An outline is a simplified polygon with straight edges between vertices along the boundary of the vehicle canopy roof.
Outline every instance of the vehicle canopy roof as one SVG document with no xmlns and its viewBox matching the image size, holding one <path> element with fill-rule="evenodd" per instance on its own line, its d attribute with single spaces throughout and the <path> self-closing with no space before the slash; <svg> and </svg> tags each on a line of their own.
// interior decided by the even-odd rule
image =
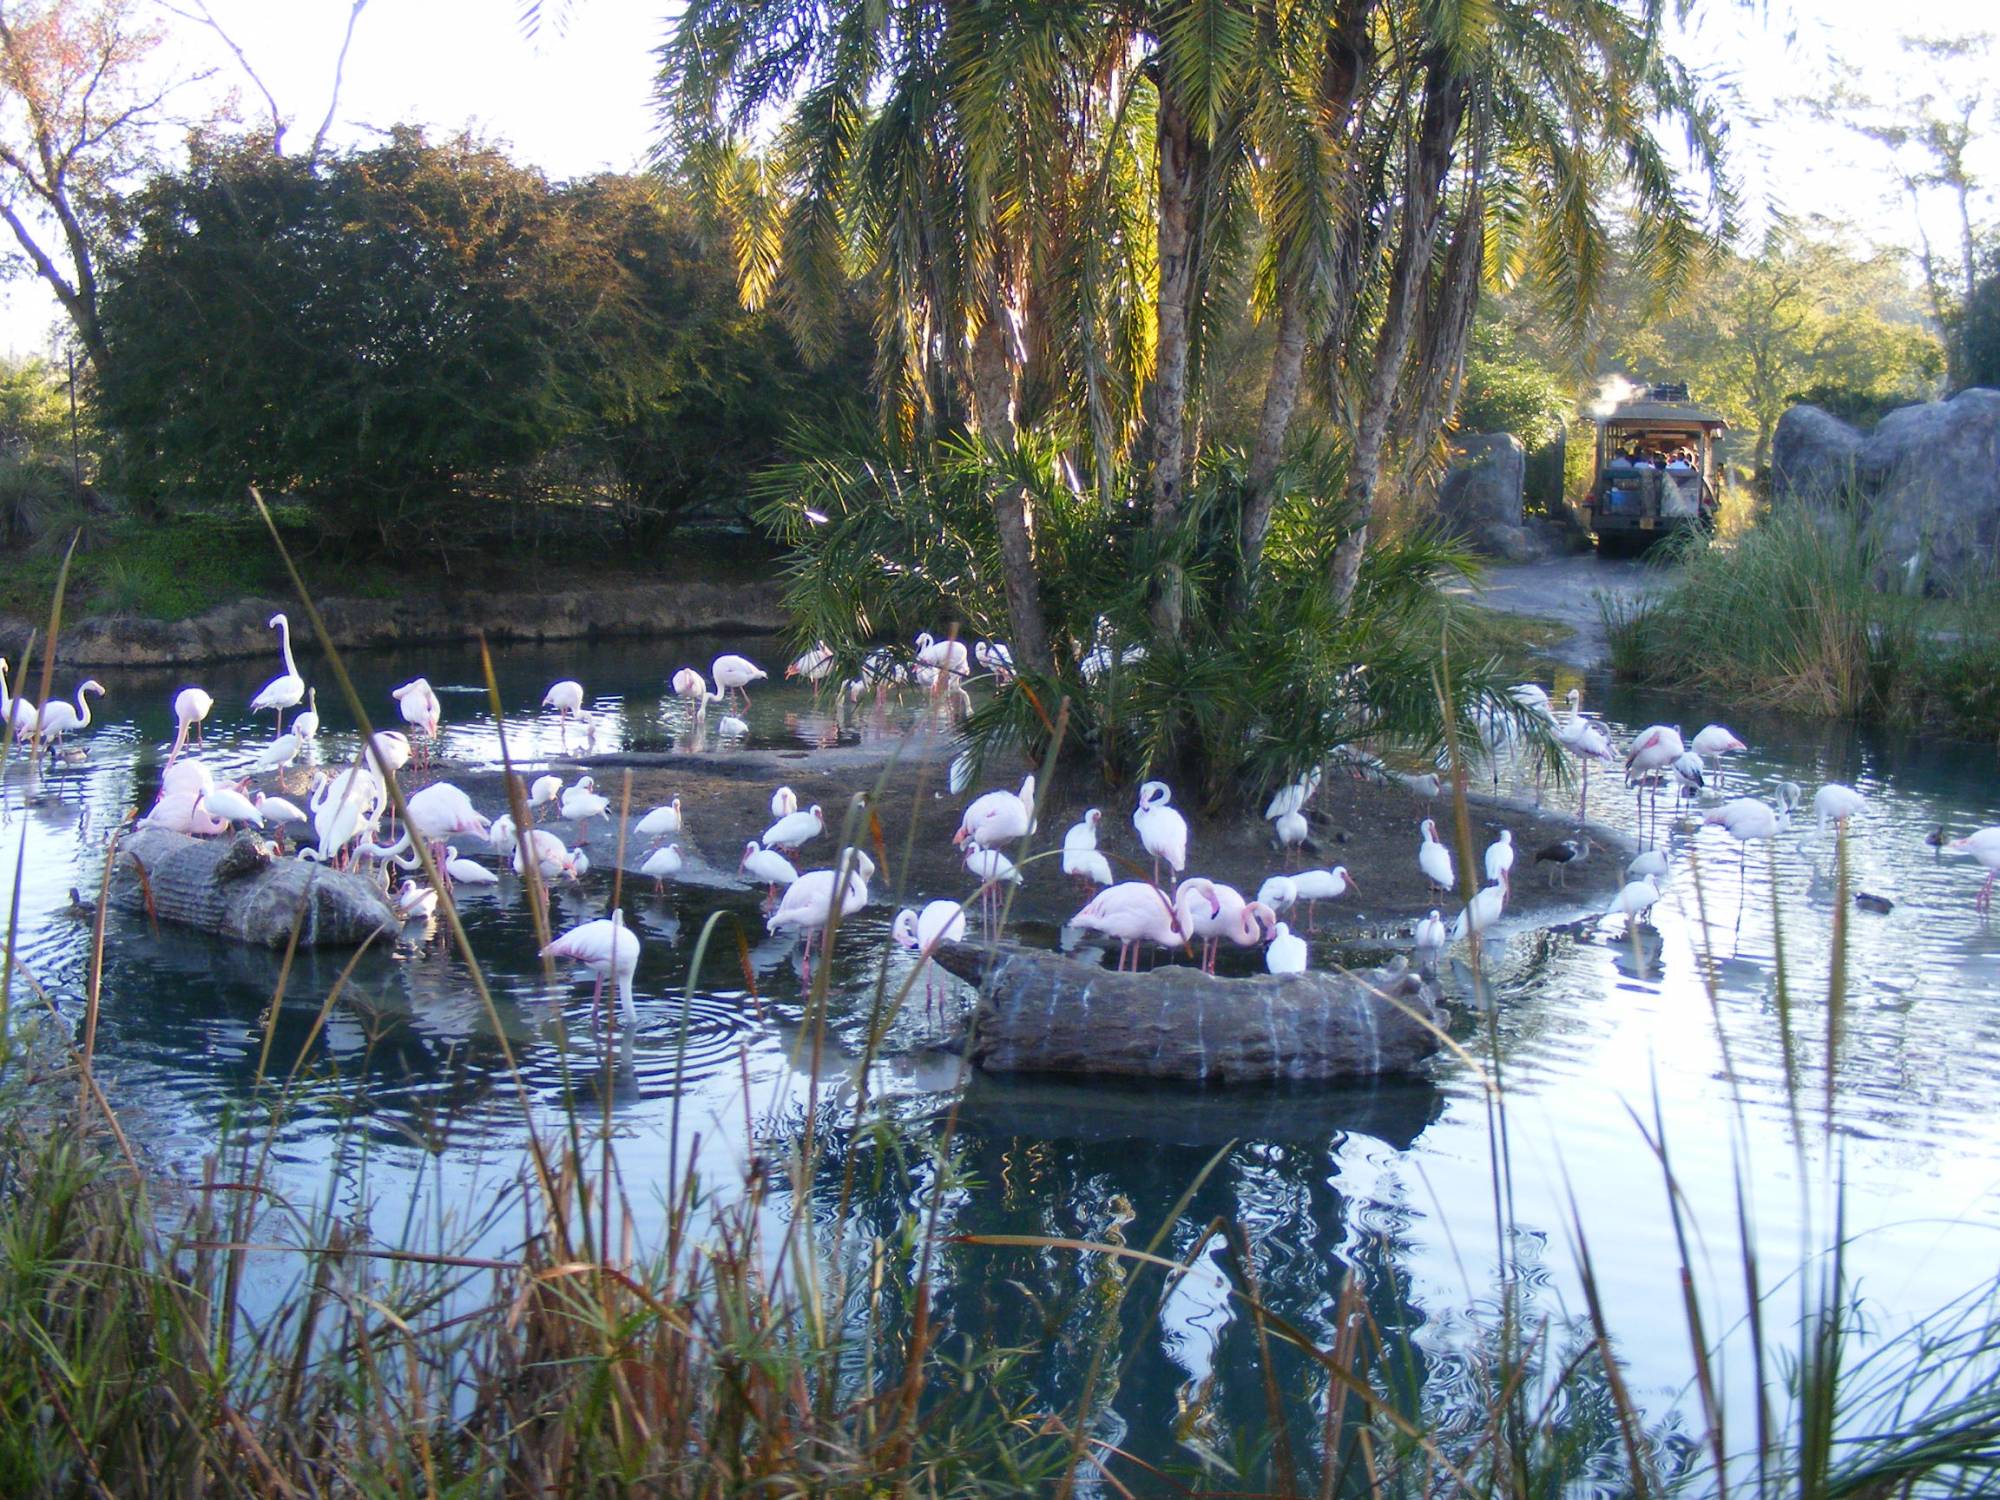
<svg viewBox="0 0 2000 1500">
<path fill-rule="evenodd" d="M 1605 429 L 1643 428 L 1647 429 L 1698 428 L 1714 431 L 1724 430 L 1728 424 L 1719 413 L 1695 405 L 1690 399 L 1685 383 L 1659 383 L 1637 389 L 1630 398 L 1620 402 L 1597 419 Z"/>
</svg>

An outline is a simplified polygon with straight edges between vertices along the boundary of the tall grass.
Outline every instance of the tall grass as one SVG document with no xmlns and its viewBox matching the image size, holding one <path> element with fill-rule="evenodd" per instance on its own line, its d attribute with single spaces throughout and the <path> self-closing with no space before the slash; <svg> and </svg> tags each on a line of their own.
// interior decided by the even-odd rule
<svg viewBox="0 0 2000 1500">
<path fill-rule="evenodd" d="M 1941 729 L 1952 734 L 2000 736 L 2000 601 L 1989 592 L 1946 603 L 1902 591 L 1902 570 L 1852 510 L 1791 507 L 1773 510 L 1729 545 L 1672 547 L 1666 557 L 1680 566 L 1674 586 L 1635 602 L 1607 600 L 1604 607 L 1614 669 L 1628 678 L 1801 712 Z"/>
<path fill-rule="evenodd" d="M 1531 1316 L 1513 1199 L 1504 1049 L 1494 1018 L 1453 1049 L 1485 1084 L 1497 1279 L 1464 1347 L 1457 1390 L 1439 1392 L 1406 1331 L 1381 1320 L 1361 1272 L 1343 1278 L 1335 1304 L 1307 1328 L 1266 1290 L 1287 1246 L 1261 1246 L 1246 1224 L 1187 1222 L 1216 1156 L 1155 1225 L 1120 1218 L 1094 1237 L 966 1233 L 953 1206 L 995 1189 L 969 1177 L 952 1121 L 911 1123 L 863 1090 L 839 1104 L 819 1094 L 816 1050 L 801 1111 L 739 1172 L 713 1173 L 675 1115 L 662 1230 L 644 1240 L 609 1129 L 609 1094 L 626 1057 L 609 1039 L 554 1110 L 521 1105 L 530 1146 L 511 1185 L 453 1231 L 419 1219 L 386 1244 L 338 1210 L 338 1175 L 317 1207 L 288 1198 L 273 1168 L 282 1121 L 326 1083 L 273 1045 L 291 963 L 280 968 L 254 1085 L 193 1183 L 162 1178 L 134 1148 L 97 1069 L 95 979 L 74 1032 L 18 959 L 11 915 L 5 973 L 29 995 L 0 1041 L 0 1493 L 15 1495 L 613 1496 L 1227 1494 L 1412 1496 L 1723 1493 L 1764 1497 L 1969 1493 L 2000 1482 L 2000 1336 L 1991 1286 L 1892 1339 L 1870 1340 L 1845 1265 L 1837 1167 L 1807 1169 L 1806 1139 L 1828 1139 L 1845 989 L 1845 892 L 1840 892 L 1829 991 L 1814 1009 L 1780 965 L 1777 1010 L 1804 1191 L 1813 1191 L 1822 1244 L 1786 1277 L 1769 1276 L 1746 1213 L 1740 1228 L 1747 1328 L 1729 1332 L 1704 1303 L 1665 1121 L 1634 1122 L 1657 1161 L 1681 1262 L 1668 1295 L 1684 1310 L 1694 1379 L 1674 1426 L 1625 1384 L 1581 1215 L 1568 1228 L 1587 1307 L 1573 1320 Z M 1116 1446 L 1101 1421 L 1125 1370 L 1195 1266 L 1220 1276 L 1251 1341 L 1263 1421 L 1204 1442 L 1203 1396 L 1189 1400 L 1185 1472 L 1165 1474 Z M 975 1278 L 1013 1251 L 1048 1265 L 1088 1266 L 1076 1332 L 1061 1349 L 1004 1346 L 953 1320 L 939 1271 Z M 862 1081 L 892 1018 L 911 1002 L 916 971 L 893 978 L 887 949 L 875 956 Z M 1750 1433 L 1733 1427 L 1719 1391 L 1746 1338 L 1756 1417 Z M 842 842 L 885 848 L 878 792 L 849 810 Z M 825 964 L 804 997 L 803 1046 L 822 1046 L 831 996 Z M 1462 857 L 1473 858 L 1464 757 L 1446 731 Z M 693 944 L 687 994 L 730 942 L 716 917 Z M 445 892 L 445 922 L 476 985 L 485 979 Z M 110 932 L 100 885 L 91 974 Z M 1058 1360 L 1071 1377 L 1057 1400 L 1039 1372 Z M 321 1021 L 343 1002 L 339 982 L 316 1002 Z M 365 1069 L 347 1115 L 365 1115 Z M 290 1292 L 268 1295 L 274 1265 Z"/>
</svg>

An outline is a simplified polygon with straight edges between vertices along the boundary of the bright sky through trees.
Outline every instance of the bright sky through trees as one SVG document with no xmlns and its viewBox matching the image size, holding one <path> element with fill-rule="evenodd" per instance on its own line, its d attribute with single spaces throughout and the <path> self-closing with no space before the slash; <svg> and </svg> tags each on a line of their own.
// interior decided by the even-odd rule
<svg viewBox="0 0 2000 1500">
<path fill-rule="evenodd" d="M 521 34 L 518 0 L 371 0 L 357 27 L 331 143 L 367 142 L 392 123 L 422 122 L 444 130 L 470 123 L 510 144 L 515 155 L 559 178 L 638 165 L 656 135 L 651 98 L 654 48 L 664 33 L 670 0 L 570 0 L 561 32 L 546 28 L 532 41 Z M 1754 205 L 1851 220 L 1865 235 L 1903 245 L 1914 239 L 1906 207 L 1895 199 L 1878 150 L 1847 132 L 1778 116 L 1787 99 L 1821 89 L 1829 50 L 1864 66 L 1869 85 L 1891 92 L 1898 30 L 1951 35 L 1979 25 L 1983 7 L 1963 0 L 1797 0 L 1768 8 L 1712 4 L 1703 25 L 1681 43 L 1692 59 L 1736 80 L 1747 116 L 1733 133 L 1734 162 Z M 302 150 L 325 110 L 332 67 L 348 12 L 347 0 L 210 0 L 213 12 L 244 50 L 300 133 L 295 143 Z M 229 89 L 253 119 L 262 103 L 213 34 L 163 11 L 170 56 L 183 73 L 215 68 L 213 84 L 181 96 L 182 117 L 203 117 Z M 0 347 L 24 354 L 46 348 L 56 309 L 41 285 L 23 276 L 0 285 Z M 1984 175 L 2000 183 L 2000 96 L 1987 101 Z"/>
</svg>

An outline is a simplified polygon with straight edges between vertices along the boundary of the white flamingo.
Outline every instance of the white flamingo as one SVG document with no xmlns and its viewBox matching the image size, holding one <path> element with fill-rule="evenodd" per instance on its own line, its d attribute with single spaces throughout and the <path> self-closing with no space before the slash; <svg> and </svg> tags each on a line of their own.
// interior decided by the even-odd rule
<svg viewBox="0 0 2000 1500">
<path fill-rule="evenodd" d="M 733 654 L 725 654 L 715 658 L 711 666 L 711 676 L 716 686 L 718 696 L 725 696 L 733 690 L 741 694 L 747 708 L 749 700 L 746 686 L 751 682 L 767 678 L 768 674 L 745 656 Z"/>
<path fill-rule="evenodd" d="M 1144 783 L 1132 821 L 1142 846 L 1154 859 L 1154 882 L 1158 883 L 1160 866 L 1163 861 L 1177 878 L 1186 865 L 1188 830 L 1185 818 L 1170 805 L 1171 790 L 1166 783 L 1156 780 Z"/>
<path fill-rule="evenodd" d="M 588 921 L 562 934 L 541 950 L 541 957 L 565 959 L 594 973 L 593 1011 L 601 1001 L 606 978 L 615 981 L 620 1017 L 629 1028 L 637 1023 L 633 984 L 642 946 L 637 935 L 624 925 L 622 911 L 610 918 Z"/>
<path fill-rule="evenodd" d="M 1035 791 L 1035 777 L 1029 774 L 1024 780 L 1018 793 L 1001 790 L 984 793 L 969 805 L 953 838 L 955 848 L 974 843 L 989 850 L 1012 842 L 1032 832 Z"/>
<path fill-rule="evenodd" d="M 276 711 L 276 730 L 282 733 L 284 712 L 303 701 L 307 692 L 303 677 L 298 673 L 293 656 L 288 617 L 280 611 L 269 618 L 268 626 L 279 631 L 284 672 L 266 684 L 252 700 L 249 706 L 252 713 Z"/>
</svg>

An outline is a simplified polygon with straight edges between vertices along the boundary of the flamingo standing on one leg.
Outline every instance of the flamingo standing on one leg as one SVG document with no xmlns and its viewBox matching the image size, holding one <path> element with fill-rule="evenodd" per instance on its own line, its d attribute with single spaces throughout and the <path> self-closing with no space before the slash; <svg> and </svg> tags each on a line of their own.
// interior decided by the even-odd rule
<svg viewBox="0 0 2000 1500">
<path fill-rule="evenodd" d="M 1975 900 L 1975 910 L 1981 913 L 1989 912 L 1996 876 L 2000 876 L 2000 826 L 1989 826 L 1964 837 L 1950 841 L 1945 847 L 1956 853 L 1969 854 L 1987 868 L 1987 876 Z"/>
<path fill-rule="evenodd" d="M 637 1015 L 633 994 L 633 981 L 642 946 L 637 936 L 624 926 L 622 912 L 616 912 L 612 918 L 589 921 L 569 930 L 540 950 L 542 958 L 562 957 L 592 971 L 596 978 L 593 999 L 593 1012 L 601 1001 L 606 978 L 615 978 L 620 1015 L 627 1027 L 636 1025 Z"/>
</svg>

